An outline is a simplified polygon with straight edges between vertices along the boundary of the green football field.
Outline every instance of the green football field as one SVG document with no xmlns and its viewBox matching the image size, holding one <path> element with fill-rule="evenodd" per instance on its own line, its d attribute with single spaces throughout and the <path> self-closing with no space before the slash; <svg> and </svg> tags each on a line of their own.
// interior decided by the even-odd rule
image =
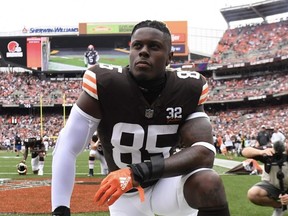
<svg viewBox="0 0 288 216">
<path fill-rule="evenodd" d="M 83 56 L 80 56 L 75 55 L 71 56 L 64 56 L 66 57 L 52 56 L 50 58 L 50 62 L 52 62 L 64 64 L 69 65 L 80 67 L 85 67 L 83 60 Z M 101 56 L 99 63 L 116 65 L 123 66 L 125 66 L 129 64 L 128 60 L 129 60 L 128 54 L 127 56 L 120 55 L 118 56 L 102 55 Z"/>
<path fill-rule="evenodd" d="M 254 184 L 260 180 L 260 176 L 240 175 L 225 175 L 225 171 L 227 171 L 227 169 L 220 167 L 215 166 L 214 168 L 221 176 L 223 180 L 225 186 L 228 199 L 231 216 L 270 216 L 273 209 L 268 207 L 263 207 L 257 206 L 249 202 L 246 197 L 247 190 Z M 16 165 L 20 162 L 21 156 L 17 158 L 15 152 L 0 151 L 0 179 L 9 178 L 13 179 L 38 178 L 44 178 L 41 176 L 35 175 L 31 173 L 30 167 L 30 154 L 27 160 L 27 164 L 29 167 L 28 172 L 26 176 L 19 176 L 17 172 Z M 77 177 L 87 177 L 88 167 L 88 155 L 89 151 L 87 150 L 78 156 L 76 167 Z M 51 149 L 45 159 L 44 177 L 51 178 L 51 160 L 52 162 Z M 94 213 L 72 214 L 78 216 L 90 216 L 94 215 L 99 216 L 108 216 L 109 212 L 105 213 L 101 212 L 97 213 L 93 212 Z M 95 167 L 95 173 L 100 173 L 100 167 L 99 162 L 96 162 Z M 13 215 L 22 216 L 26 216 L 30 214 L 14 214 Z M 238 158 L 239 162 L 243 160 L 243 158 Z M 12 214 L 0 214 L 1 215 L 10 215 Z M 45 216 L 50 214 L 41 214 Z M 1 206 L 0 211 L 1 213 Z"/>
</svg>

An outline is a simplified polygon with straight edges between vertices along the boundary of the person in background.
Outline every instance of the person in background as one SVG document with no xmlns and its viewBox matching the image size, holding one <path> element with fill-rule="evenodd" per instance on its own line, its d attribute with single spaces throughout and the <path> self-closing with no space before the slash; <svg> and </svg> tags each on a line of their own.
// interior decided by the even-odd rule
<svg viewBox="0 0 288 216">
<path fill-rule="evenodd" d="M 131 34 L 131 43 L 129 55 L 130 65 L 125 67 L 99 64 L 87 69 L 83 77 L 83 91 L 73 106 L 66 124 L 60 133 L 53 153 L 52 172 L 52 210 L 54 216 L 70 216 L 70 201 L 75 179 L 75 162 L 77 157 L 85 148 L 96 130 L 101 141 L 106 161 L 110 172 L 102 181 L 94 197 L 94 201 L 98 206 L 109 205 L 110 216 L 138 216 L 167 215 L 230 216 L 224 185 L 219 175 L 213 168 L 216 151 L 213 143 L 212 126 L 209 118 L 203 107 L 208 95 L 208 85 L 205 78 L 200 73 L 193 71 L 173 71 L 166 68 L 170 63 L 173 56 L 171 34 L 164 22 L 145 20 L 135 25 Z M 178 145 L 182 147 L 177 153 L 171 151 Z"/>
<path fill-rule="evenodd" d="M 5 148 L 6 146 L 7 152 L 10 152 L 12 150 L 11 141 L 9 137 L 7 136 L 4 141 L 4 143 L 3 141 Z"/>
<path fill-rule="evenodd" d="M 25 149 L 23 155 L 23 161 L 25 164 L 28 156 L 28 154 L 30 148 L 31 156 L 31 167 L 33 174 L 43 175 L 44 173 L 45 152 L 45 147 L 40 137 L 32 137 L 24 139 L 24 143 Z"/>
<path fill-rule="evenodd" d="M 280 155 L 277 149 L 280 149 L 280 154 L 287 155 L 287 146 L 285 143 L 277 141 L 272 145 L 276 145 L 279 147 L 269 145 L 265 145 L 256 147 L 245 147 L 241 153 L 244 157 L 262 162 L 264 165 L 264 169 L 262 174 L 261 181 L 252 186 L 247 192 L 247 196 L 250 201 L 256 205 L 273 207 L 274 209 L 272 216 L 283 216 L 285 211 L 283 211 L 283 206 L 288 206 L 288 196 L 287 192 L 288 186 L 288 168 L 286 160 L 281 162 L 281 172 L 284 176 L 283 177 L 283 190 L 280 186 L 280 182 L 278 174 L 280 169 L 280 162 L 283 158 L 276 155 Z"/>
<path fill-rule="evenodd" d="M 49 148 L 49 137 L 48 136 L 44 136 L 43 139 L 43 143 L 45 147 L 45 154 L 46 152 L 45 156 L 47 156 Z"/>
<path fill-rule="evenodd" d="M 225 146 L 223 140 L 222 135 L 220 132 L 217 136 L 217 141 L 218 153 L 222 154 L 220 153 L 222 153 L 221 148 L 222 147 L 223 149 L 223 145 L 224 145 L 226 152 L 227 150 Z M 217 148 L 216 149 L 217 151 Z"/>
<path fill-rule="evenodd" d="M 19 134 L 17 133 L 15 136 L 14 140 L 15 148 L 16 156 L 19 157 L 19 152 L 21 152 L 22 146 L 22 141 Z"/>
<path fill-rule="evenodd" d="M 227 150 L 227 158 L 232 159 L 233 159 L 233 155 L 235 150 L 234 145 L 232 139 L 233 135 L 234 136 L 231 132 L 230 130 L 227 130 L 225 134 L 224 133 L 224 138 L 223 140 Z"/>
<path fill-rule="evenodd" d="M 271 142 L 272 144 L 279 141 L 284 143 L 286 139 L 286 138 L 282 132 L 281 131 L 279 127 L 280 126 L 276 126 L 274 129 L 274 130 L 271 137 Z"/>
<path fill-rule="evenodd" d="M 268 144 L 269 144 L 270 140 L 270 138 L 269 134 L 266 130 L 266 126 L 264 125 L 262 125 L 260 131 L 258 133 L 256 138 L 257 142 L 258 142 L 256 146 L 264 146 Z"/>
<path fill-rule="evenodd" d="M 84 54 L 84 62 L 86 67 L 89 68 L 97 64 L 100 58 L 99 54 L 98 53 L 95 49 L 93 45 L 90 44 L 87 49 L 87 50 Z"/>
<path fill-rule="evenodd" d="M 216 150 L 216 153 L 221 153 L 220 146 L 219 147 L 218 142 L 216 134 L 213 134 L 213 143 Z"/>
<path fill-rule="evenodd" d="M 104 156 L 103 149 L 101 142 L 97 135 L 98 134 L 94 134 L 90 142 L 90 148 L 88 165 L 89 167 L 89 172 L 88 176 L 94 176 L 94 171 L 95 159 L 99 160 L 100 162 L 101 175 L 107 175 L 108 173 L 108 169 L 106 161 Z"/>
</svg>

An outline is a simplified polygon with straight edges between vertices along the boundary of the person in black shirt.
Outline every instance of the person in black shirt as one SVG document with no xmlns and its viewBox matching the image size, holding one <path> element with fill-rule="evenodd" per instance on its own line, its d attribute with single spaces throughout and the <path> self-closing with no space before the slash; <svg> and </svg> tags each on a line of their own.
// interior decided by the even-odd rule
<svg viewBox="0 0 288 216">
<path fill-rule="evenodd" d="M 258 145 L 257 143 L 256 147 L 259 146 L 266 146 L 268 143 L 269 145 L 270 139 L 269 133 L 266 130 L 266 126 L 264 125 L 262 125 L 260 130 L 258 134 L 256 140 L 257 138 Z"/>
<path fill-rule="evenodd" d="M 15 148 L 16 156 L 18 157 L 19 156 L 19 152 L 21 152 L 22 146 L 22 141 L 19 135 L 20 134 L 16 134 L 14 140 Z"/>
</svg>

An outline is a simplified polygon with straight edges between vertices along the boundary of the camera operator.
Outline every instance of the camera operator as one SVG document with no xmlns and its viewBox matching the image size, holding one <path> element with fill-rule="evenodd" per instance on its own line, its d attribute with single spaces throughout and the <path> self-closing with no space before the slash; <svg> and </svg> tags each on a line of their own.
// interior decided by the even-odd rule
<svg viewBox="0 0 288 216">
<path fill-rule="evenodd" d="M 261 181 L 252 186 L 248 191 L 247 196 L 250 201 L 256 205 L 273 207 L 274 209 L 272 216 L 283 216 L 288 204 L 288 191 L 287 193 L 288 183 L 287 149 L 285 142 L 278 141 L 270 145 L 255 147 L 247 147 L 243 149 L 241 153 L 244 157 L 254 159 L 263 163 L 264 165 L 264 170 L 262 174 Z"/>
</svg>

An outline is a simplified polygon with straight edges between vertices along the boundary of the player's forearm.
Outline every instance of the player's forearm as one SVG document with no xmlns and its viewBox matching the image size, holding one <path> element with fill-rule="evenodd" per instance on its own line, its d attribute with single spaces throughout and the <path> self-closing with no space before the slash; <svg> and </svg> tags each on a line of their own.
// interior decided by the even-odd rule
<svg viewBox="0 0 288 216">
<path fill-rule="evenodd" d="M 211 145 L 211 149 L 209 149 L 205 147 L 200 145 L 198 146 L 194 146 L 186 148 L 173 155 L 165 160 L 165 169 L 163 173 L 163 177 L 169 177 L 187 174 L 197 169 L 202 168 L 212 168 L 214 163 L 215 154 L 213 150 L 214 149 L 212 145 L 207 143 L 207 146 Z"/>
<path fill-rule="evenodd" d="M 190 118 L 181 129 L 181 142 L 182 146 L 185 146 L 185 149 L 178 153 L 164 160 L 164 158 L 158 158 L 157 160 L 153 160 L 151 156 L 151 161 L 145 162 L 138 164 L 133 164 L 128 166 L 132 169 L 135 180 L 141 183 L 152 180 L 155 180 L 164 177 L 169 177 L 187 174 L 190 172 L 199 168 L 212 168 L 216 151 L 214 145 L 213 146 L 212 128 L 208 118 L 206 114 L 200 111 Z"/>
<path fill-rule="evenodd" d="M 139 182 L 140 184 L 165 177 L 170 177 L 188 174 L 193 171 L 200 168 L 212 168 L 214 160 L 215 154 L 215 147 L 208 143 L 206 148 L 205 142 L 197 146 L 189 147 L 177 153 L 166 159 L 162 157 L 158 156 L 153 156 L 150 161 L 137 164 L 133 164 L 127 165 L 132 169 L 133 177 L 133 185 L 137 187 Z"/>
</svg>

